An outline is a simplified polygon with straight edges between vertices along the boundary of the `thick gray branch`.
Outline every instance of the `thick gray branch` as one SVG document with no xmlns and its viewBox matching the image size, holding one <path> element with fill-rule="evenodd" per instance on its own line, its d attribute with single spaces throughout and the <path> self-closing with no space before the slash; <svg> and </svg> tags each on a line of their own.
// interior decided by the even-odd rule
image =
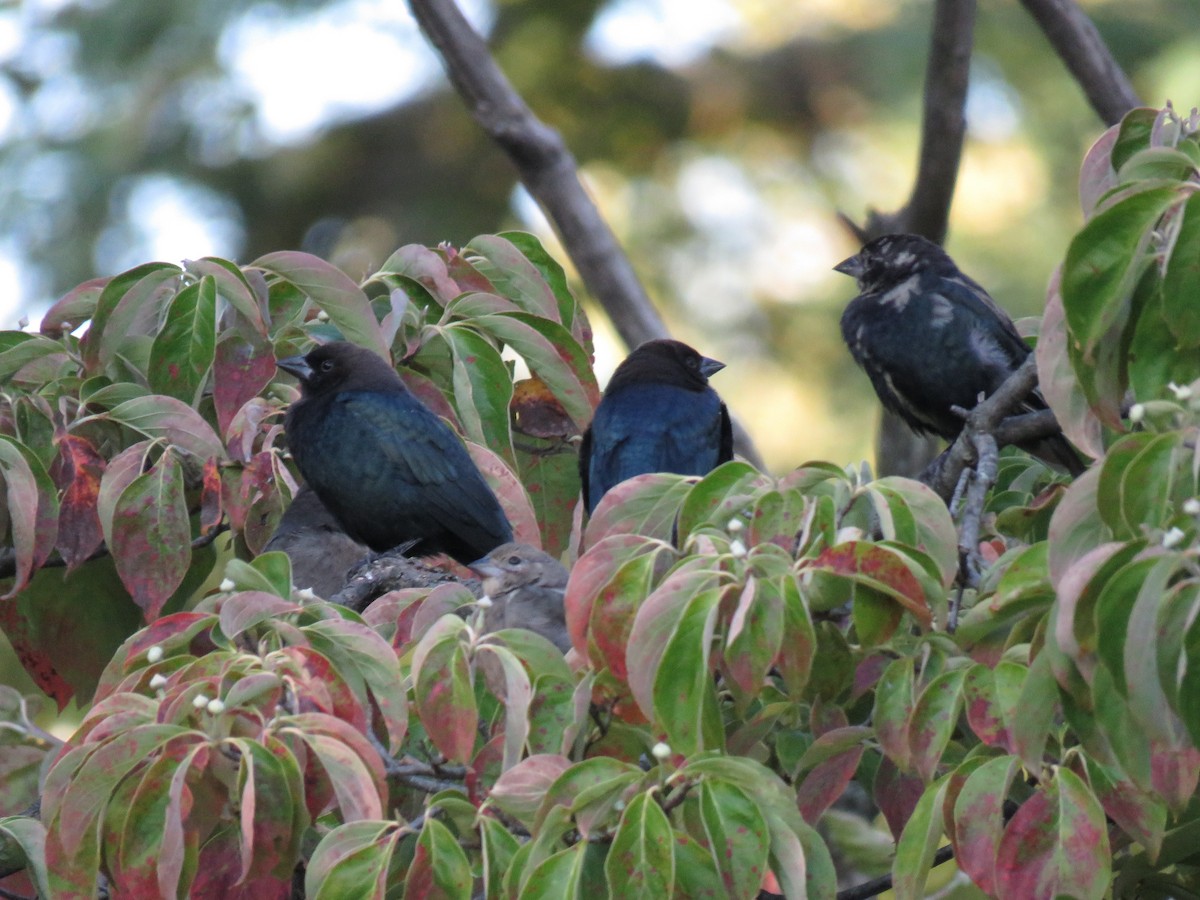
<svg viewBox="0 0 1200 900">
<path fill-rule="evenodd" d="M 523 101 L 492 58 L 483 39 L 475 32 L 452 0 L 409 0 L 409 5 L 422 31 L 438 51 L 451 81 L 482 129 L 506 152 L 518 170 L 521 180 L 549 218 L 585 283 L 609 315 L 623 340 L 630 348 L 650 339 L 668 337 L 666 326 L 651 303 L 614 236 L 578 178 L 576 162 L 558 132 L 538 119 Z"/>
<path fill-rule="evenodd" d="M 1116 124 L 1132 108 L 1142 104 L 1129 80 L 1115 60 L 1092 22 L 1073 0 L 1021 0 L 1022 4 L 1039 25 L 1053 47 L 1084 92 L 1097 115 L 1108 125 Z"/>
</svg>

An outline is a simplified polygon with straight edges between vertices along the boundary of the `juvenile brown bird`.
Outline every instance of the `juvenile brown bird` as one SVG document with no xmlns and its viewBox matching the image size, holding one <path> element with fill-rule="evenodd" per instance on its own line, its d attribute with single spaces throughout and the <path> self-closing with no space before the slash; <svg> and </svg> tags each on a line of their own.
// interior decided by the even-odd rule
<svg viewBox="0 0 1200 900">
<path fill-rule="evenodd" d="M 965 423 L 951 408 L 972 409 L 982 396 L 992 395 L 1032 352 L 1009 317 L 977 282 L 966 276 L 939 246 L 915 234 L 891 234 L 870 241 L 858 253 L 835 266 L 836 271 L 855 277 L 860 293 L 847 306 L 841 320 L 842 334 L 855 361 L 866 371 L 881 402 L 919 433 L 929 432 L 953 441 Z M 1076 475 L 1084 470 L 1083 462 L 1061 434 L 1020 446 L 1027 451 Z M 1018 412 L 1032 412 L 1048 408 L 1040 392 L 1035 389 L 1023 402 Z"/>
<path fill-rule="evenodd" d="M 389 363 L 370 351 L 345 341 L 316 347 L 307 354 L 279 360 L 278 366 L 300 379 L 301 398 L 290 406 L 284 423 L 290 449 L 303 478 L 342 527 L 352 537 L 381 553 L 409 540 L 418 540 L 412 554 L 421 556 L 444 552 L 465 564 L 514 537 L 498 501 L 455 433 L 409 391 Z"/>
<path fill-rule="evenodd" d="M 702 356 L 691 347 L 676 340 L 654 340 L 641 344 L 619 365 L 610 380 L 580 447 L 579 465 L 583 496 L 589 514 L 605 494 L 620 482 L 641 474 L 660 472 L 702 476 L 733 457 L 731 420 L 724 404 L 708 383 L 708 378 L 725 367 L 723 363 Z"/>
<path fill-rule="evenodd" d="M 305 485 L 300 488 L 281 518 L 279 524 L 262 551 L 282 551 L 287 554 L 291 562 L 293 584 L 299 589 L 309 588 L 319 597 L 327 600 L 343 588 L 349 570 L 372 552 L 368 547 L 356 541 L 345 532 L 311 489 Z"/>
<path fill-rule="evenodd" d="M 485 611 L 485 632 L 517 627 L 536 632 L 550 641 L 563 653 L 571 646 L 565 623 L 564 595 L 569 573 L 554 557 L 530 546 L 518 543 L 506 543 L 482 558 L 470 564 L 470 568 L 482 577 L 484 590 L 493 605 Z"/>
</svg>

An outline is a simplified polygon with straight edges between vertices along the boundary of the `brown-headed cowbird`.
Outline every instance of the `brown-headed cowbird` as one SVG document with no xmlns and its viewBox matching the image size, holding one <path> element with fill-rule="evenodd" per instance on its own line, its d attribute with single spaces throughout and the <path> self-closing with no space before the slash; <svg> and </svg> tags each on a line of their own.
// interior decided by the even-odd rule
<svg viewBox="0 0 1200 900">
<path fill-rule="evenodd" d="M 289 445 L 301 475 L 350 536 L 381 552 L 415 539 L 414 555 L 448 554 L 465 565 L 513 538 L 511 528 L 497 500 L 454 432 L 407 389 L 392 366 L 370 351 L 344 341 L 315 347 L 306 355 L 278 360 L 278 366 L 300 379 L 302 397 L 290 406 L 285 422 Z"/>
<path fill-rule="evenodd" d="M 847 306 L 841 320 L 842 334 L 855 360 L 866 371 L 881 402 L 918 433 L 932 433 L 953 441 L 965 423 L 950 407 L 970 410 L 982 396 L 991 395 L 1024 361 L 1031 351 L 1009 318 L 981 286 L 963 273 L 939 246 L 915 234 L 891 234 L 869 241 L 860 252 L 837 265 L 835 270 L 855 277 L 860 293 Z M 1061 434 L 1021 446 L 1027 451 L 1076 475 L 1085 469 L 1078 455 Z M 1020 413 L 1047 409 L 1043 396 L 1036 390 L 1023 401 Z"/>
<path fill-rule="evenodd" d="M 619 483 L 640 474 L 663 472 L 701 476 L 732 458 L 732 428 L 726 407 L 708 383 L 708 377 L 725 367 L 723 363 L 704 357 L 687 345 L 675 340 L 654 340 L 641 344 L 619 365 L 608 384 L 581 445 L 579 463 L 583 495 L 588 513 L 592 512 L 604 494 Z"/>
<path fill-rule="evenodd" d="M 310 488 L 302 486 L 289 505 L 263 551 L 283 551 L 291 561 L 293 584 L 299 589 L 309 588 L 321 598 L 328 599 L 342 589 L 349 571 L 371 553 L 370 548 L 350 538 Z"/>
<path fill-rule="evenodd" d="M 536 632 L 554 644 L 560 651 L 565 652 L 571 646 L 565 623 L 564 594 L 569 572 L 553 557 L 530 546 L 517 543 L 508 543 L 494 549 L 486 556 L 470 564 L 470 568 L 482 577 L 484 592 L 493 604 L 486 611 L 484 621 L 485 632 L 517 627 Z"/>
</svg>

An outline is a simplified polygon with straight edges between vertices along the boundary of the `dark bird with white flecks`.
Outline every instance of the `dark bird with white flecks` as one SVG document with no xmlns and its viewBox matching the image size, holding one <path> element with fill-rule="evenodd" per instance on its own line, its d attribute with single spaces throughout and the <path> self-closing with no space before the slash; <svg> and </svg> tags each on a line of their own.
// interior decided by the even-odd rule
<svg viewBox="0 0 1200 900">
<path fill-rule="evenodd" d="M 866 371 L 881 402 L 919 433 L 932 433 L 951 441 L 961 432 L 965 421 L 951 407 L 969 410 L 997 389 L 1025 360 L 1031 351 L 1008 316 L 979 284 L 963 273 L 941 247 L 915 234 L 891 234 L 869 241 L 860 252 L 837 265 L 834 270 L 855 277 L 860 293 L 847 306 L 841 319 L 842 334 L 856 362 Z M 1026 451 L 1076 476 L 1084 470 L 1084 462 L 1061 434 L 1020 446 Z M 1042 394 L 1035 389 L 1014 413 L 1036 412 L 1048 408 Z"/>
</svg>

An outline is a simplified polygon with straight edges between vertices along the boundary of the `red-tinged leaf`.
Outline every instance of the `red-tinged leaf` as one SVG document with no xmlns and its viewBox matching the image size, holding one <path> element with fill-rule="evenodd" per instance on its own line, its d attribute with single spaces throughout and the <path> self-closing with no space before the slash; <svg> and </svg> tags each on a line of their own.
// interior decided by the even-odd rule
<svg viewBox="0 0 1200 900">
<path fill-rule="evenodd" d="M 397 371 L 408 389 L 437 415 L 449 422 L 460 435 L 467 432 L 459 419 L 456 409 L 433 380 L 425 375 L 408 368 L 402 368 Z"/>
<path fill-rule="evenodd" d="M 56 339 L 75 329 L 93 316 L 99 299 L 110 278 L 103 277 L 88 280 L 71 289 L 53 304 L 45 314 L 40 324 L 40 333 Z"/>
<path fill-rule="evenodd" d="M 551 786 L 572 765 L 566 757 L 555 755 L 542 754 L 530 756 L 503 772 L 491 788 L 489 799 L 500 809 L 527 827 L 532 827 L 539 809 Z"/>
<path fill-rule="evenodd" d="M 300 779 L 300 774 L 290 753 L 281 759 L 257 741 L 243 739 L 231 741 L 231 745 L 241 751 L 238 778 L 240 793 L 241 857 L 241 881 L 272 875 L 285 878 L 296 866 L 301 835 L 293 830 L 296 806 L 302 806 L 301 799 L 292 792 Z"/>
<path fill-rule="evenodd" d="M 161 439 L 203 461 L 213 457 L 224 458 L 225 454 L 223 445 L 213 429 L 196 410 L 176 399 L 161 395 L 147 395 L 122 402 L 99 416 L 129 427 L 151 439 Z"/>
<path fill-rule="evenodd" d="M 544 381 L 536 377 L 530 377 L 515 382 L 513 396 L 510 406 L 515 430 L 525 436 L 553 440 L 565 440 L 580 432 L 550 388 Z"/>
<path fill-rule="evenodd" d="M 807 822 L 814 826 L 824 813 L 843 793 L 854 776 L 865 749 L 861 744 L 862 735 L 858 735 L 856 743 L 860 743 L 819 763 L 806 774 L 797 789 L 798 807 Z M 870 730 L 854 728 L 855 732 L 866 732 Z M 825 734 L 818 742 L 829 737 Z"/>
<path fill-rule="evenodd" d="M 58 528 L 59 505 L 54 483 L 35 454 L 14 438 L 0 434 L 0 469 L 6 489 L 10 537 L 15 557 L 15 575 L 12 585 L 1 600 L 11 598 L 27 586 L 32 575 L 41 567 L 55 546 Z"/>
<path fill-rule="evenodd" d="M 610 887 L 622 896 L 650 900 L 672 896 L 675 877 L 675 863 L 672 845 L 674 838 L 669 820 L 651 793 L 642 792 L 636 795 L 624 812 L 605 861 L 605 872 Z"/>
<path fill-rule="evenodd" d="M 1068 334 L 1060 289 L 1061 267 L 1057 267 L 1052 276 L 1035 353 L 1037 361 L 1039 387 L 1068 440 L 1089 456 L 1098 458 L 1103 455 L 1103 426 L 1091 407 L 1073 369 L 1068 351 Z"/>
<path fill-rule="evenodd" d="M 562 810 L 567 810 L 574 816 L 577 829 L 585 839 L 604 830 L 610 830 L 616 823 L 622 802 L 627 799 L 631 787 L 641 782 L 644 776 L 643 771 L 636 765 L 608 757 L 597 756 L 569 766 L 544 794 L 533 828 L 535 834 L 544 834 Z"/>
<path fill-rule="evenodd" d="M 97 509 L 100 482 L 105 466 L 105 461 L 86 438 L 63 433 L 56 438 L 58 453 L 50 469 L 51 477 L 61 492 L 57 548 L 70 573 L 94 553 L 103 541 L 103 533 Z"/>
<path fill-rule="evenodd" d="M 80 341 L 85 369 L 89 375 L 102 374 L 103 370 L 131 337 L 151 333 L 156 329 L 160 305 L 173 295 L 178 285 L 182 269 L 176 265 L 155 262 L 140 266 L 109 279 L 98 298 L 90 327 Z"/>
<path fill-rule="evenodd" d="M 255 333 L 266 337 L 267 329 L 263 311 L 266 304 L 265 285 L 259 282 L 257 292 L 245 275 L 234 263 L 215 257 L 206 257 L 198 260 L 185 260 L 185 268 L 193 275 L 210 278 L 215 283 L 217 294 L 235 310 L 240 321 L 248 323 Z"/>
<path fill-rule="evenodd" d="M 207 535 L 221 524 L 223 517 L 222 490 L 220 471 L 216 459 L 208 459 L 205 464 L 202 471 L 201 498 L 199 525 L 201 535 Z"/>
<path fill-rule="evenodd" d="M 635 618 L 650 592 L 666 554 L 661 544 L 647 552 L 625 561 L 597 593 L 591 605 L 588 627 L 587 653 L 598 667 L 606 667 L 622 682 L 630 680 L 626 662 L 627 644 L 635 630 Z M 643 707 L 648 715 L 650 707 Z M 662 645 L 656 651 L 661 653 Z"/>
<path fill-rule="evenodd" d="M 344 821 L 379 819 L 387 802 L 386 776 L 378 753 L 362 733 L 337 718 L 319 713 L 303 713 L 278 720 L 282 731 L 296 736 L 310 749 L 322 766 L 331 785 Z"/>
<path fill-rule="evenodd" d="M 1094 548 L 1112 539 L 1112 534 L 1098 511 L 1098 494 L 1101 466 L 1094 466 L 1074 480 L 1053 513 L 1048 532 L 1048 566 L 1051 583 L 1057 587 L 1067 570 Z"/>
<path fill-rule="evenodd" d="M 775 663 L 791 696 L 798 698 L 802 696 L 808 682 L 817 648 L 816 634 L 808 608 L 802 597 L 799 584 L 793 573 L 780 577 L 779 590 L 784 612 L 783 636 Z"/>
<path fill-rule="evenodd" d="M 905 774 L 898 769 L 890 757 L 884 756 L 878 766 L 873 785 L 873 799 L 880 809 L 894 838 L 898 840 L 905 825 L 909 820 L 925 786 L 921 778 L 914 774 Z"/>
<path fill-rule="evenodd" d="M 1088 780 L 1105 813 L 1131 837 L 1144 847 L 1151 862 L 1156 860 L 1161 849 L 1165 832 L 1168 812 L 1166 803 L 1159 797 L 1142 790 L 1113 770 L 1088 758 L 1086 762 Z"/>
<path fill-rule="evenodd" d="M 259 397 L 252 397 L 234 415 L 224 432 L 230 459 L 246 464 L 255 454 L 256 445 L 266 447 L 270 444 L 271 433 L 281 428 L 280 423 L 264 427 L 264 423 L 271 417 L 278 417 L 280 409 L 277 404 Z M 268 439 L 259 444 L 265 433 Z"/>
<path fill-rule="evenodd" d="M 372 628 L 351 620 L 332 618 L 304 627 L 304 632 L 312 641 L 314 646 L 337 664 L 339 670 L 361 679 L 374 702 L 387 730 L 391 752 L 398 753 L 407 728 L 407 697 L 400 673 L 400 664 L 392 647 Z"/>
<path fill-rule="evenodd" d="M 121 493 L 113 508 L 111 530 L 106 532 L 106 538 L 121 579 L 148 622 L 156 618 L 163 605 L 181 584 L 191 563 L 190 526 L 184 492 L 184 477 L 181 464 L 173 453 L 166 452 L 148 472 L 135 478 Z"/>
<path fill-rule="evenodd" d="M 722 591 L 715 587 L 693 593 L 687 600 L 665 643 L 660 661 L 650 671 L 653 675 L 653 700 L 654 720 L 665 730 L 667 739 L 676 752 L 688 756 L 705 749 L 724 749 L 724 733 L 714 685 L 710 656 L 717 613 Z M 651 626 L 651 613 L 635 621 L 634 634 L 640 636 L 640 630 L 661 634 L 660 629 Z M 632 653 L 636 644 L 630 640 L 630 659 L 642 659 L 645 655 Z M 664 618 L 675 618 L 668 612 Z"/>
<path fill-rule="evenodd" d="M 412 671 L 415 681 L 415 697 L 418 715 L 431 740 L 440 752 L 451 761 L 467 763 L 474 754 L 478 716 L 473 685 L 473 674 L 466 650 L 460 638 L 461 627 L 437 627 L 449 619 L 445 617 L 423 637 L 414 654 Z"/>
<path fill-rule="evenodd" d="M 249 337 L 240 328 L 224 331 L 216 344 L 212 366 L 213 376 L 213 399 L 219 430 L 232 445 L 235 437 L 229 432 L 238 415 L 247 404 L 255 400 L 271 381 L 276 371 L 275 358 L 270 342 L 255 335 Z"/>
<path fill-rule="evenodd" d="M 948 779 L 944 777 L 929 785 L 921 796 L 897 841 L 896 854 L 892 869 L 894 894 L 897 900 L 918 900 L 924 896 L 926 882 L 942 833 L 942 819 L 941 812 Z"/>
<path fill-rule="evenodd" d="M 900 770 L 907 771 L 911 764 L 912 759 L 909 735 L 910 722 L 916 702 L 914 687 L 914 659 L 910 656 L 903 656 L 892 661 L 885 670 L 876 688 L 875 702 L 872 720 L 877 738 L 885 755 L 893 761 Z"/>
<path fill-rule="evenodd" d="M 224 827 L 219 829 L 202 844 L 194 864 L 195 876 L 191 884 L 189 896 L 197 898 L 219 897 L 223 900 L 288 900 L 292 895 L 292 877 L 282 878 L 267 875 L 239 882 L 240 867 L 239 862 L 238 828 Z"/>
<path fill-rule="evenodd" d="M 571 571 L 564 598 L 564 606 L 567 625 L 573 646 L 582 656 L 588 654 L 588 629 L 595 606 L 595 601 L 625 563 L 639 555 L 664 548 L 663 544 L 646 540 L 636 535 L 619 535 L 604 540 L 592 547 L 577 560 Z"/>
<path fill-rule="evenodd" d="M 480 328 L 511 347 L 525 359 L 532 373 L 548 386 L 579 430 L 586 428 L 600 399 L 600 392 L 587 355 L 562 325 L 528 313 L 515 312 L 481 317 L 472 321 L 473 326 Z"/>
<path fill-rule="evenodd" d="M 724 531 L 731 518 L 742 516 L 744 507 L 762 492 L 773 487 L 773 480 L 745 462 L 734 460 L 723 464 L 710 472 L 692 486 L 678 514 L 678 538 L 680 546 L 685 546 L 691 533 L 702 525 L 711 524 Z"/>
<path fill-rule="evenodd" d="M 780 650 L 784 634 L 784 614 L 783 601 L 774 585 L 750 577 L 741 591 L 730 621 L 723 652 L 724 667 L 734 685 L 747 696 L 755 695 L 761 687 Z"/>
<path fill-rule="evenodd" d="M 404 900 L 467 900 L 471 897 L 472 879 L 471 866 L 453 833 L 436 819 L 428 818 L 422 828 L 414 857 L 404 881 Z"/>
<path fill-rule="evenodd" d="M 316 305 L 327 313 L 332 324 L 338 328 L 344 339 L 367 348 L 390 362 L 390 352 L 367 296 L 351 278 L 329 263 L 315 256 L 297 251 L 282 251 L 266 254 L 249 265 L 280 277 L 303 291 Z"/>
<path fill-rule="evenodd" d="M 264 621 L 274 617 L 295 613 L 302 609 L 302 605 L 261 590 L 244 590 L 224 598 L 221 602 L 219 613 L 219 623 L 221 631 L 227 638 L 233 639 Z"/>
<path fill-rule="evenodd" d="M 864 541 L 850 541 L 824 550 L 810 565 L 809 569 L 832 572 L 851 581 L 889 596 L 914 615 L 920 625 L 927 630 L 932 624 L 932 615 L 921 583 L 898 554 L 878 545 Z"/>
<path fill-rule="evenodd" d="M 919 775 L 928 782 L 933 779 L 944 751 L 954 730 L 963 702 L 963 684 L 966 673 L 964 669 L 955 669 L 943 673 L 932 680 L 922 692 L 913 711 L 909 726 L 909 741 L 913 764 Z"/>
<path fill-rule="evenodd" d="M 75 374 L 77 365 L 68 355 L 63 342 L 34 334 L 12 331 L 0 332 L 0 382 L 28 383 L 32 386 L 40 387 L 50 381 L 57 380 L 58 373 L 65 370 Z"/>
<path fill-rule="evenodd" d="M 979 888 L 990 895 L 996 893 L 995 872 L 997 855 L 1004 828 L 1004 804 L 1018 765 L 1018 760 L 1010 755 L 981 762 L 968 776 L 958 792 L 953 808 L 955 855 L 961 869 L 968 874 Z"/>
<path fill-rule="evenodd" d="M 766 820 L 755 802 L 737 786 L 716 779 L 702 781 L 699 790 L 700 814 L 707 846 L 713 862 L 718 869 L 727 897 L 749 897 L 755 895 L 767 870 L 770 835 Z"/>
<path fill-rule="evenodd" d="M 696 480 L 694 477 L 667 473 L 656 473 L 636 476 L 615 486 L 604 495 L 592 513 L 585 531 L 583 545 L 588 548 L 611 535 L 627 533 L 671 542 L 680 508 Z"/>
<path fill-rule="evenodd" d="M 1200 750 L 1184 745 L 1182 741 L 1174 742 L 1151 740 L 1151 778 L 1154 791 L 1165 800 L 1175 815 L 1180 815 L 1192 798 L 1200 781 Z"/>
<path fill-rule="evenodd" d="M 559 312 L 559 320 L 570 329 L 573 336 L 589 355 L 593 353 L 591 328 L 581 305 L 571 293 L 564 268 L 545 249 L 537 237 L 527 232 L 507 231 L 496 235 L 512 243 L 534 267 L 555 296 Z"/>
<path fill-rule="evenodd" d="M 994 671 L 982 665 L 975 665 L 969 669 L 963 686 L 968 723 L 977 736 L 987 745 L 1001 747 L 1012 752 L 1013 748 L 1008 724 L 1016 719 L 1017 703 L 1027 669 L 1019 664 L 1011 662 L 1000 662 Z"/>
<path fill-rule="evenodd" d="M 538 270 L 510 241 L 498 235 L 480 235 L 470 241 L 463 251 L 473 268 L 487 279 L 497 292 L 510 299 L 528 312 L 561 323 L 557 298 Z"/>
<path fill-rule="evenodd" d="M 151 389 L 156 393 L 173 397 L 189 405 L 195 405 L 212 366 L 216 342 L 216 309 L 217 297 L 215 281 L 210 277 L 204 277 L 180 290 L 171 300 L 164 315 L 162 327 L 155 336 L 151 347 L 147 374 Z"/>
<path fill-rule="evenodd" d="M 367 282 L 386 280 L 382 276 L 397 275 L 406 277 L 417 283 L 444 306 L 464 291 L 450 276 L 443 258 L 425 246 L 417 244 L 407 244 L 394 251 Z"/>
<path fill-rule="evenodd" d="M 403 833 L 396 822 L 359 821 L 339 825 L 326 834 L 313 851 L 305 872 L 305 896 L 313 900 L 340 900 L 351 896 L 384 897 L 389 866 L 397 843 Z"/>
<path fill-rule="evenodd" d="M 1080 171 L 1079 184 L 1079 192 L 1081 208 L 1085 219 L 1090 218 L 1094 211 L 1098 200 L 1116 184 L 1116 178 L 1111 156 L 1120 131 L 1120 125 L 1114 125 L 1109 128 L 1094 142 L 1085 155 Z"/>
<path fill-rule="evenodd" d="M 1056 780 L 1046 783 L 1018 809 L 1005 830 L 997 856 L 997 895 L 1004 900 L 1063 895 L 1084 899 L 1105 897 L 1111 877 L 1111 859 L 1103 809 L 1084 782 L 1067 768 L 1058 768 Z"/>
<path fill-rule="evenodd" d="M 318 710 L 327 715 L 335 717 L 357 731 L 365 732 L 368 726 L 365 706 L 338 669 L 334 667 L 327 657 L 306 646 L 283 647 L 270 659 L 276 670 L 290 677 L 291 685 L 302 710 Z"/>
<path fill-rule="evenodd" d="M 493 695 L 503 704 L 504 714 L 503 728 L 504 740 L 502 771 L 509 769 L 519 761 L 524 751 L 529 732 L 529 715 L 533 692 L 529 676 L 519 658 L 507 648 L 494 643 L 480 645 L 477 660 Z"/>
<path fill-rule="evenodd" d="M 936 563 L 943 587 L 951 586 L 958 570 L 957 531 L 944 501 L 926 485 L 908 478 L 893 476 L 879 479 L 867 485 L 883 537 L 924 552 Z"/>
<path fill-rule="evenodd" d="M 513 530 L 515 540 L 538 548 L 542 546 L 538 522 L 528 495 L 520 479 L 503 459 L 491 450 L 477 443 L 466 441 L 466 447 L 473 461 L 496 496 Z"/>
</svg>

